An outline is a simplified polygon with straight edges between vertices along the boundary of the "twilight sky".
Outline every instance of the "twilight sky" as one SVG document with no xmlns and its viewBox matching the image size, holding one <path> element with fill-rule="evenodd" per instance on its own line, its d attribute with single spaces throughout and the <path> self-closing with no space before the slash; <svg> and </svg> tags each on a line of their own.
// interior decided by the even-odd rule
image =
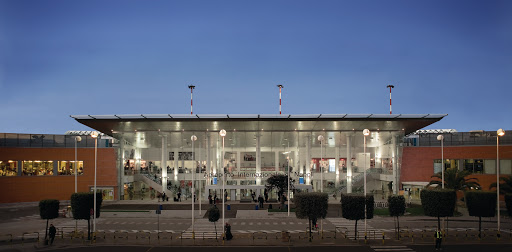
<svg viewBox="0 0 512 252">
<path fill-rule="evenodd" d="M 278 114 L 278 83 L 283 85 L 283 114 L 389 114 L 389 84 L 393 84 L 393 114 L 449 114 L 446 118 L 427 128 L 452 128 L 458 131 L 512 129 L 512 1 L 478 1 L 466 0 L 440 1 L 378 0 L 344 1 L 217 0 L 193 1 L 136 1 L 0 0 L 0 92 L 2 96 L 0 132 L 62 134 L 69 130 L 90 130 L 68 116 L 88 114 L 190 114 L 190 91 L 187 86 L 194 83 L 194 114 Z"/>
</svg>

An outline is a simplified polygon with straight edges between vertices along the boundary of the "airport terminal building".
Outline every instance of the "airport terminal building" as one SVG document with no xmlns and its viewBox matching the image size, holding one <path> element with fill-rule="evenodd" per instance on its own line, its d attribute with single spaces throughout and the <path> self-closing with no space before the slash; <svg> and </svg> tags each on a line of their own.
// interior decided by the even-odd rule
<svg viewBox="0 0 512 252">
<path fill-rule="evenodd" d="M 385 193 L 391 186 L 394 193 L 399 191 L 403 139 L 406 135 L 440 120 L 447 115 L 363 114 L 259 115 L 238 114 L 228 115 L 174 115 L 170 114 L 148 115 L 82 115 L 70 116 L 79 122 L 116 139 L 117 160 L 116 164 L 118 193 L 116 199 L 129 199 L 135 197 L 151 197 L 148 189 L 176 196 L 178 190 L 183 197 L 191 197 L 192 180 L 195 193 L 204 199 L 210 194 L 222 197 L 222 183 L 225 182 L 227 200 L 250 200 L 252 194 L 263 195 L 266 178 L 274 174 L 290 174 L 295 190 L 320 191 L 331 193 L 338 192 L 363 192 L 363 172 L 366 168 L 368 192 Z M 365 143 L 364 128 L 370 131 Z M 219 134 L 222 129 L 226 132 L 224 138 Z M 275 192 L 268 197 L 278 198 Z"/>
</svg>

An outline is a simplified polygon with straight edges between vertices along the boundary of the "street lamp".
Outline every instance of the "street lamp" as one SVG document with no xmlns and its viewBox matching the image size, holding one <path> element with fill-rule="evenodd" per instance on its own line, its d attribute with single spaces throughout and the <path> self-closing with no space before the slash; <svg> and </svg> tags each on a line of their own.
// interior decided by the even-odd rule
<svg viewBox="0 0 512 252">
<path fill-rule="evenodd" d="M 225 191 L 225 182 L 226 176 L 225 178 L 224 161 L 224 139 L 226 135 L 226 132 L 223 128 L 219 133 L 222 138 L 222 152 L 221 157 L 222 175 L 223 175 L 222 178 L 223 183 L 222 186 L 222 195 L 221 195 L 223 200 L 222 203 L 222 209 L 223 207 L 222 214 L 222 222 L 224 226 L 225 224 Z M 223 227 L 223 237 L 225 237 L 225 230 Z"/>
<path fill-rule="evenodd" d="M 442 182 L 442 189 L 446 188 L 445 187 L 444 172 L 445 169 L 444 164 L 444 136 L 442 135 L 438 135 L 437 138 L 437 140 L 441 141 L 441 153 L 442 155 L 441 160 L 441 164 Z"/>
<path fill-rule="evenodd" d="M 364 197 L 365 205 L 364 212 L 365 236 L 365 241 L 366 243 L 367 235 L 367 202 L 366 197 L 367 191 L 366 167 L 366 159 L 367 161 L 366 154 L 366 137 L 370 135 L 370 131 L 368 129 L 364 129 L 363 131 L 364 139 L 364 168 L 363 166 L 364 174 Z"/>
<path fill-rule="evenodd" d="M 193 238 L 195 237 L 194 228 L 194 209 L 195 199 L 194 180 L 194 176 L 196 165 L 195 158 L 194 143 L 197 139 L 198 138 L 194 135 L 191 136 L 192 146 L 193 165 L 192 170 L 192 234 Z"/>
<path fill-rule="evenodd" d="M 75 193 L 77 193 L 77 170 L 78 172 L 77 167 L 78 163 L 77 162 L 77 142 L 79 142 L 83 139 L 79 136 L 76 136 L 75 139 Z"/>
<path fill-rule="evenodd" d="M 504 130 L 500 128 L 497 132 L 497 172 L 496 170 L 497 178 L 497 219 L 498 229 L 497 233 L 498 239 L 500 236 L 500 207 L 499 188 L 500 183 L 499 178 L 500 169 L 499 171 L 500 166 L 499 153 L 499 137 L 506 135 Z"/>
<path fill-rule="evenodd" d="M 97 131 L 93 131 L 91 134 L 91 137 L 95 139 L 95 152 L 94 171 L 94 183 L 93 198 L 94 202 L 93 216 L 93 232 L 95 235 L 96 229 L 96 191 L 97 171 L 97 141 L 98 135 L 99 135 Z"/>
<path fill-rule="evenodd" d="M 323 164 L 322 166 L 323 160 L 323 143 L 324 137 L 323 135 L 319 135 L 318 137 L 318 141 L 320 141 L 321 153 L 320 167 L 321 179 L 321 185 L 320 187 L 322 193 L 323 191 Z"/>
</svg>

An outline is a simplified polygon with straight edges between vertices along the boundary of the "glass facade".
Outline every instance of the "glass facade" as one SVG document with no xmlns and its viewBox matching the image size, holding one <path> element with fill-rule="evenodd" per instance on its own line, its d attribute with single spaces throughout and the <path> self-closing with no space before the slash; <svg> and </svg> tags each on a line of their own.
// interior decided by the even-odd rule
<svg viewBox="0 0 512 252">
<path fill-rule="evenodd" d="M 120 139 L 125 144 L 121 145 L 119 161 L 124 176 L 143 174 L 162 187 L 164 183 L 169 190 L 191 196 L 193 172 L 196 195 L 201 188 L 201 197 L 206 198 L 205 188 L 219 195 L 223 177 L 228 187 L 228 198 L 239 200 L 248 197 L 250 190 L 256 191 L 257 195 L 262 194 L 267 177 L 277 174 L 290 174 L 295 188 L 332 193 L 337 192 L 351 192 L 362 191 L 364 169 L 368 173 L 367 178 L 373 182 L 368 189 L 381 189 L 383 185 L 395 180 L 398 175 L 396 165 L 400 152 L 399 142 L 403 137 L 402 131 L 373 131 L 366 139 L 366 149 L 362 132 L 350 131 L 267 131 L 263 130 L 254 131 L 230 130 L 223 139 L 217 132 L 136 132 L 132 138 L 138 141 L 128 143 Z M 192 134 L 197 137 L 193 149 L 191 138 Z M 325 138 L 322 142 L 318 141 L 320 134 Z"/>
</svg>

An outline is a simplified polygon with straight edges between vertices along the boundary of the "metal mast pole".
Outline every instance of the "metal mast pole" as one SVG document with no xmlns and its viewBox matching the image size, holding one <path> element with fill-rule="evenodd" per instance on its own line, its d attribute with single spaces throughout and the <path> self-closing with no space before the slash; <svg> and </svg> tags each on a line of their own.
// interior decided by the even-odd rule
<svg viewBox="0 0 512 252">
<path fill-rule="evenodd" d="M 392 100 L 391 93 L 391 89 L 394 88 L 394 85 L 388 85 L 387 87 L 389 88 L 390 94 L 390 114 L 392 114 Z"/>
<path fill-rule="evenodd" d="M 277 85 L 278 88 L 279 86 L 279 114 L 281 114 L 281 89 L 285 86 L 281 85 Z"/>
<path fill-rule="evenodd" d="M 191 92 L 191 116 L 193 113 L 193 92 L 192 90 L 196 87 L 193 85 L 189 85 L 188 88 L 190 88 Z"/>
</svg>

